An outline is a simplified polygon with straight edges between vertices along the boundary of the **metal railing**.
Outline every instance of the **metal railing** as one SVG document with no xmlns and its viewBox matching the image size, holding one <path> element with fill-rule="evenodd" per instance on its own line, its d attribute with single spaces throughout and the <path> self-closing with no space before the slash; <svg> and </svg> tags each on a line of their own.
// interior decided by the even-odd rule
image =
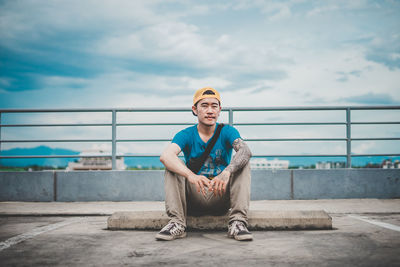
<svg viewBox="0 0 400 267">
<path fill-rule="evenodd" d="M 157 157 L 160 155 L 125 155 L 117 153 L 117 143 L 124 142 L 164 142 L 171 141 L 171 139 L 117 139 L 117 128 L 123 126 L 144 126 L 193 125 L 193 123 L 158 122 L 140 123 L 117 123 L 117 113 L 126 112 L 191 112 L 191 109 L 185 108 L 126 108 L 124 109 L 0 109 L 0 159 L 41 158 L 62 158 L 111 157 L 112 161 L 112 169 L 116 169 L 116 157 Z M 356 138 L 352 138 L 351 131 L 353 125 L 381 125 L 400 124 L 400 121 L 371 121 L 367 122 L 359 121 L 354 123 L 351 119 L 351 112 L 357 110 L 400 110 L 400 106 L 330 106 L 328 107 L 261 107 L 249 108 L 245 107 L 235 108 L 224 108 L 221 112 L 227 112 L 228 116 L 229 124 L 233 126 L 278 126 L 291 125 L 316 126 L 343 125 L 346 129 L 346 138 L 248 138 L 244 141 L 252 142 L 256 141 L 267 142 L 304 142 L 317 141 L 328 142 L 335 141 L 346 142 L 346 154 L 289 154 L 285 155 L 257 154 L 252 157 L 346 157 L 346 167 L 350 169 L 352 157 L 375 156 L 400 156 L 400 153 L 374 154 L 352 154 L 352 141 L 371 141 L 384 140 L 389 141 L 400 140 L 400 137 Z M 17 156 L 7 156 L 1 155 L 2 143 L 48 143 L 50 142 L 110 142 L 112 148 L 111 155 L 57 155 Z M 111 127 L 111 139 L 61 139 L 27 140 L 28 139 L 14 140 L 10 139 L 6 140 L 2 140 L 2 129 L 8 127 L 57 127 L 106 126 Z M 344 121 L 334 122 L 254 122 L 246 123 L 234 122 L 234 113 L 244 112 L 273 111 L 284 111 L 288 112 L 305 111 L 333 111 L 345 111 L 346 115 Z M 93 113 L 104 112 L 111 113 L 111 123 L 73 123 L 51 124 L 2 124 L 2 115 L 14 113 L 73 113 L 75 112 Z"/>
</svg>

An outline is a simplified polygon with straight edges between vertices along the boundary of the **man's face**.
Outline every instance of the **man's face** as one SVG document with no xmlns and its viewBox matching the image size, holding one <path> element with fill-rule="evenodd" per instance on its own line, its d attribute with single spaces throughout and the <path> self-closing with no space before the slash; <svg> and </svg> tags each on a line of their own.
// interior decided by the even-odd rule
<svg viewBox="0 0 400 267">
<path fill-rule="evenodd" d="M 199 123 L 209 126 L 211 126 L 215 125 L 220 113 L 221 109 L 219 102 L 216 98 L 207 98 L 200 100 L 197 104 L 197 106 L 193 106 L 192 109 L 194 113 L 198 116 Z"/>
</svg>

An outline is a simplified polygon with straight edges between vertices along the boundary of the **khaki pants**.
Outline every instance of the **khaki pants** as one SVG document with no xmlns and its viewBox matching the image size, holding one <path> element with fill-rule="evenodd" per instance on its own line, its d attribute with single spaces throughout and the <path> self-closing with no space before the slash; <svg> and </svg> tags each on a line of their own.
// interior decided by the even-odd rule
<svg viewBox="0 0 400 267">
<path fill-rule="evenodd" d="M 225 194 L 222 197 L 213 193 L 206 188 L 206 196 L 201 193 L 197 192 L 195 185 L 190 183 L 187 179 L 168 170 L 165 171 L 165 198 L 166 210 L 171 222 L 176 222 L 186 226 L 186 219 L 187 215 L 197 216 L 206 215 L 226 215 L 229 211 L 229 223 L 235 220 L 239 220 L 243 222 L 247 225 L 247 215 L 249 207 L 250 197 L 250 193 L 251 173 L 249 163 L 242 168 L 242 169 L 231 175 Z"/>
</svg>

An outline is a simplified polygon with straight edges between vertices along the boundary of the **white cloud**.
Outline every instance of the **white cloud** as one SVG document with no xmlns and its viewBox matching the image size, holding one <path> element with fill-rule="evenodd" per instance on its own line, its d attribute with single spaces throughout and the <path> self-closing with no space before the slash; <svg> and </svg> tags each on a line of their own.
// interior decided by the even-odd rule
<svg viewBox="0 0 400 267">
<path fill-rule="evenodd" d="M 307 16 L 311 17 L 312 16 L 323 15 L 323 13 L 325 13 L 338 10 L 340 8 L 336 5 L 329 5 L 331 6 L 316 7 L 311 10 L 307 13 Z"/>
<path fill-rule="evenodd" d="M 352 152 L 356 154 L 363 154 L 372 153 L 376 153 L 376 151 L 373 151 L 377 146 L 376 142 L 372 141 L 368 141 L 370 142 L 355 143 L 352 149 Z"/>
<path fill-rule="evenodd" d="M 119 36 L 113 36 L 100 41 L 97 45 L 100 54 L 106 54 L 125 58 L 126 59 L 132 59 L 155 60 L 159 62 L 171 62 L 169 63 L 180 62 L 191 63 L 196 66 L 201 65 L 205 67 L 212 65 L 219 58 L 218 53 L 218 48 L 211 45 L 206 45 L 206 41 L 202 36 L 198 34 L 198 30 L 196 26 L 178 22 L 165 22 L 153 25 L 128 33 L 124 33 Z"/>
<path fill-rule="evenodd" d="M 63 76 L 41 76 L 40 80 L 41 80 L 43 86 L 46 87 L 53 88 L 57 88 L 61 87 L 67 89 L 73 89 L 86 87 L 88 84 L 89 80 L 86 78 L 67 77 Z"/>
<path fill-rule="evenodd" d="M 39 0 L 35 1 L 8 1 L 3 3 L 3 7 L 0 12 L 0 30 L 2 38 L 2 44 L 14 49 L 33 42 L 43 42 L 45 38 L 62 33 L 70 34 L 74 33 L 78 34 L 83 32 L 89 34 L 105 32 L 110 33 L 118 33 L 119 30 L 124 30 L 128 27 L 132 28 L 159 23 L 162 19 L 151 9 L 159 1 L 131 1 L 125 0 L 111 1 L 103 0 L 97 1 L 93 0 L 81 1 L 77 0 L 65 1 L 58 0 L 52 1 Z"/>
<path fill-rule="evenodd" d="M 391 59 L 394 60 L 399 60 L 400 58 L 400 53 L 391 53 L 390 56 Z"/>
<path fill-rule="evenodd" d="M 269 17 L 269 18 L 270 21 L 274 21 L 291 17 L 292 14 L 290 8 L 287 6 L 282 6 L 277 13 Z"/>
</svg>

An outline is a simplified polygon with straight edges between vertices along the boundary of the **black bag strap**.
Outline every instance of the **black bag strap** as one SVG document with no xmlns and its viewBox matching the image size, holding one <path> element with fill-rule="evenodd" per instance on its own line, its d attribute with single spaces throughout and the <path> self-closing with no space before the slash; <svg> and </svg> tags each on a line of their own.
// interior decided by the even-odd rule
<svg viewBox="0 0 400 267">
<path fill-rule="evenodd" d="M 198 163 L 200 163 L 195 167 L 198 167 L 194 170 L 191 170 L 196 174 L 197 174 L 199 170 L 200 170 L 204 163 L 210 153 L 216 142 L 219 137 L 221 131 L 224 126 L 223 122 L 222 124 L 218 124 L 216 131 L 214 135 L 208 144 L 205 150 L 201 156 Z"/>
</svg>

